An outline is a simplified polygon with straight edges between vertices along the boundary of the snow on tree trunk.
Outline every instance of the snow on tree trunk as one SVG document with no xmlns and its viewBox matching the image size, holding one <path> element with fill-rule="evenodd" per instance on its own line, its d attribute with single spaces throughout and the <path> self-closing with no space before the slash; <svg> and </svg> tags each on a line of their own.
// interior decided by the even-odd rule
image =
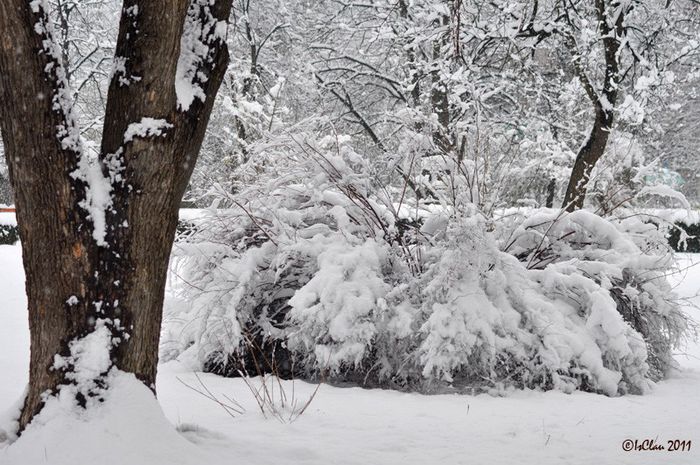
<svg viewBox="0 0 700 465">
<path fill-rule="evenodd" d="M 227 68 L 228 54 L 224 39 L 232 1 L 172 0 L 124 0 L 105 118 L 101 153 L 91 153 L 83 147 L 75 120 L 60 48 L 54 43 L 47 8 L 43 1 L 10 0 L 0 3 L 0 28 L 5 34 L 0 46 L 0 123 L 16 206 L 25 266 L 31 336 L 30 384 L 18 424 L 21 432 L 48 400 L 43 393 L 69 393 L 81 407 L 101 398 L 109 387 L 109 373 L 115 370 L 129 371 L 154 391 L 162 307 L 167 264 L 177 222 L 178 207 L 197 158 L 216 93 Z M 180 103 L 176 91 L 176 71 L 184 60 L 190 86 L 198 91 L 187 106 Z M 192 60 L 192 49 L 199 54 Z"/>
</svg>

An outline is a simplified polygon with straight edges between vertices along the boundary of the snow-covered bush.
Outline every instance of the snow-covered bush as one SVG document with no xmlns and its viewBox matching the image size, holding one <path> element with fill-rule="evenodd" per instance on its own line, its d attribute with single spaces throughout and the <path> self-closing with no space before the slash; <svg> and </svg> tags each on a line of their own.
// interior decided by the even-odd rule
<svg viewBox="0 0 700 465">
<path fill-rule="evenodd" d="M 281 360 L 272 354 L 286 351 L 285 347 L 267 342 L 285 339 L 280 332 L 289 308 L 289 299 L 318 272 L 324 250 L 333 245 L 338 247 L 360 245 L 370 237 L 389 234 L 391 217 L 375 202 L 365 197 L 368 186 L 347 165 L 363 163 L 341 140 L 325 139 L 314 145 L 298 145 L 297 139 L 289 139 L 278 148 L 285 151 L 296 149 L 298 157 L 278 158 L 261 184 L 234 197 L 223 190 L 219 193 L 233 208 L 224 210 L 214 207 L 201 218 L 193 220 L 198 227 L 186 233 L 187 238 L 176 245 L 174 253 L 173 289 L 180 287 L 177 282 L 196 284 L 184 286 L 185 295 L 171 297 L 172 312 L 167 313 L 163 349 L 166 358 L 180 353 L 190 345 L 189 352 L 213 367 L 227 371 L 240 369 L 255 370 L 261 367 L 269 371 L 268 359 Z M 254 347 L 270 356 L 236 366 L 237 348 Z M 246 166 L 256 177 L 266 160 L 256 157 L 257 166 Z M 278 178 L 276 170 L 286 170 L 289 174 Z M 327 147 L 333 145 L 337 153 L 328 153 Z M 288 373 L 292 366 L 277 367 Z"/>
<path fill-rule="evenodd" d="M 506 248 L 526 263 L 529 269 L 560 270 L 566 274 L 577 275 L 580 282 L 587 282 L 581 294 L 590 299 L 595 287 L 612 301 L 625 323 L 638 333 L 631 336 L 646 341 L 647 352 L 638 363 L 646 362 L 651 366 L 647 376 L 655 380 L 660 379 L 674 363 L 671 354 L 672 347 L 679 344 L 687 330 L 686 320 L 674 299 L 672 290 L 666 278 L 674 270 L 672 251 L 666 239 L 667 229 L 664 225 L 648 221 L 646 217 L 623 209 L 614 217 L 604 219 L 586 210 L 564 213 L 555 210 L 530 212 L 510 234 Z M 601 321 L 601 328 L 605 330 L 612 323 Z"/>
<path fill-rule="evenodd" d="M 272 371 L 280 374 L 433 391 L 448 387 L 490 389 L 498 392 L 507 387 L 594 391 L 612 395 L 629 392 L 643 393 L 672 366 L 671 349 L 685 335 L 686 325 L 664 276 L 674 266 L 671 253 L 659 228 L 619 209 L 617 218 L 603 218 L 585 210 L 569 213 L 547 209 L 523 211 L 489 218 L 472 205 L 409 205 L 404 190 L 373 183 L 372 167 L 353 151 L 348 138 L 305 135 L 266 145 L 247 167 L 260 181 L 234 197 L 224 191 L 220 194 L 232 208 L 206 210 L 174 249 L 169 304 L 166 310 L 162 354 L 166 360 L 176 357 L 208 370 L 228 374 Z"/>
</svg>

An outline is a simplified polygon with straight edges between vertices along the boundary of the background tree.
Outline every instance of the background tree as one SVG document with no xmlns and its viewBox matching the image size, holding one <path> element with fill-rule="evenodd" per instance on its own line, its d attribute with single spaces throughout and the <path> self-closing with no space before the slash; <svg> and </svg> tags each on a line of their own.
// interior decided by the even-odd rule
<svg viewBox="0 0 700 465">
<path fill-rule="evenodd" d="M 520 49 L 535 58 L 532 63 L 542 78 L 547 75 L 545 67 L 558 66 L 566 85 L 573 78 L 578 88 L 576 93 L 584 97 L 587 103 L 580 115 L 585 123 L 582 127 L 570 114 L 561 119 L 561 105 L 543 108 L 561 128 L 567 128 L 569 145 L 578 147 L 564 197 L 563 208 L 571 210 L 583 207 L 591 177 L 598 162 L 606 152 L 616 131 L 637 132 L 635 128 L 643 127 L 647 133 L 657 125 L 654 114 L 672 96 L 676 72 L 687 74 L 687 66 L 698 53 L 697 32 L 688 26 L 697 22 L 697 6 L 690 2 L 597 0 L 593 2 L 563 2 L 556 1 L 524 1 L 514 8 L 503 6 L 510 34 L 499 34 L 501 39 L 515 40 L 523 45 Z M 527 55 L 520 53 L 520 59 L 525 61 Z"/>
<path fill-rule="evenodd" d="M 62 49 L 56 41 L 46 2 L 13 0 L 0 3 L 0 102 L 0 123 L 11 182 L 13 186 L 25 268 L 31 333 L 30 385 L 19 422 L 22 430 L 41 409 L 45 393 L 67 389 L 80 406 L 106 388 L 106 373 L 113 368 L 130 372 L 154 390 L 165 277 L 181 199 L 198 155 L 215 96 L 227 67 L 226 26 L 231 7 L 231 0 L 124 1 L 107 100 L 101 148 L 97 153 L 81 142 Z M 109 362 L 99 374 L 83 371 L 86 345 L 91 353 L 102 351 Z"/>
</svg>

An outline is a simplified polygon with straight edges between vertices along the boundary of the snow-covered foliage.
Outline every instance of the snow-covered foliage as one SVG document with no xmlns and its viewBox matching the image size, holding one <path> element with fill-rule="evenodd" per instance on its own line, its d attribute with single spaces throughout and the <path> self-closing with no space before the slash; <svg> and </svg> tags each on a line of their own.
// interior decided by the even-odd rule
<svg viewBox="0 0 700 465">
<path fill-rule="evenodd" d="M 612 300 L 618 312 L 637 334 L 629 345 L 639 347 L 639 334 L 646 342 L 650 376 L 654 379 L 660 379 L 672 364 L 671 349 L 682 341 L 688 329 L 685 320 L 666 278 L 674 269 L 673 258 L 665 237 L 672 224 L 651 220 L 643 215 L 623 208 L 615 217 L 601 218 L 590 212 L 584 210 L 566 214 L 556 211 L 529 214 L 509 237 L 508 250 L 516 256 L 524 257 L 528 254 L 528 268 L 548 270 L 553 267 L 586 285 L 580 289 L 582 296 L 607 295 L 608 303 Z M 598 321 L 604 331 L 617 331 L 620 336 L 623 331 L 610 313 L 606 320 Z M 633 365 L 638 366 L 641 362 L 640 358 Z"/>
<path fill-rule="evenodd" d="M 578 1 L 571 5 L 557 0 L 536 3 L 500 1 L 489 3 L 478 0 L 451 3 L 423 0 L 412 2 L 377 1 L 372 6 L 321 1 L 312 7 L 277 0 L 263 3 L 235 2 L 234 25 L 226 39 L 233 57 L 204 145 L 199 169 L 195 170 L 187 200 L 205 208 L 217 197 L 213 184 L 232 193 L 242 189 L 236 168 L 251 158 L 259 145 L 281 136 L 314 131 L 332 135 L 334 130 L 351 135 L 355 146 L 387 183 L 408 182 L 408 194 L 427 198 L 451 196 L 454 182 L 470 185 L 465 197 L 485 211 L 508 206 L 555 206 L 560 205 L 575 156 L 589 135 L 593 112 L 584 81 L 589 80 L 599 92 L 605 67 L 601 33 L 594 4 Z M 696 10 L 686 0 L 677 4 L 655 1 L 643 8 L 635 2 L 611 3 L 609 15 L 628 7 L 619 58 L 621 69 L 629 69 L 619 84 L 619 97 L 612 106 L 615 122 L 609 147 L 596 173 L 587 204 L 605 211 L 640 191 L 653 177 L 658 185 L 661 177 L 649 172 L 633 182 L 638 169 L 652 166 L 658 157 L 657 142 L 664 135 L 656 116 L 670 112 L 667 102 L 677 98 L 676 84 L 693 88 L 692 62 L 699 54 Z M 656 206 L 678 207 L 679 202 L 668 197 L 650 196 Z M 646 44 L 643 31 L 648 31 L 655 39 Z"/>
<path fill-rule="evenodd" d="M 253 170 L 260 181 L 234 197 L 224 192 L 220 198 L 232 200 L 232 208 L 207 210 L 181 239 L 174 252 L 170 304 L 166 310 L 162 354 L 166 360 L 176 357 L 209 370 L 231 373 L 247 369 L 252 356 L 266 370 L 422 390 L 474 387 L 498 391 L 507 386 L 565 390 L 584 389 L 612 395 L 628 392 L 642 393 L 671 367 L 671 348 L 680 342 L 687 327 L 664 276 L 674 265 L 662 230 L 633 216 L 603 218 L 585 210 L 569 214 L 547 209 L 489 217 L 467 202 L 427 206 L 407 204 L 403 189 L 378 189 L 369 164 L 353 150 L 348 137 L 318 138 L 308 135 L 269 146 L 241 171 Z"/>
<path fill-rule="evenodd" d="M 592 109 L 576 62 L 590 82 L 600 89 L 603 64 L 602 41 L 594 3 L 548 0 L 532 5 L 525 1 L 462 1 L 449 4 L 435 0 L 374 2 L 372 7 L 319 0 L 314 6 L 277 0 L 255 3 L 235 0 L 230 29 L 210 16 L 208 2 L 192 1 L 183 37 L 176 87 L 182 109 L 201 98 L 202 84 L 192 70 L 199 61 L 209 59 L 211 40 L 225 40 L 231 51 L 231 62 L 213 113 L 208 134 L 186 200 L 206 207 L 215 197 L 210 186 L 215 183 L 232 192 L 240 188 L 235 172 L 268 137 L 313 130 L 319 117 L 353 138 L 355 146 L 385 170 L 385 182 L 408 178 L 427 196 L 444 187 L 430 185 L 445 177 L 434 160 L 469 160 L 469 182 L 475 185 L 473 201 L 485 210 L 514 205 L 559 205 L 574 158 L 590 131 Z M 691 202 L 697 199 L 694 176 L 685 161 L 690 155 L 686 140 L 676 143 L 672 134 L 684 124 L 670 121 L 682 106 L 684 120 L 696 117 L 686 97 L 695 93 L 700 45 L 698 8 L 689 0 L 670 3 L 656 0 L 643 5 L 638 2 L 610 2 L 610 15 L 625 9 L 625 26 L 619 58 L 625 73 L 614 108 L 616 121 L 610 146 L 589 200 L 590 206 L 607 208 L 644 186 L 630 181 L 623 166 L 648 166 L 660 156 L 672 156 L 671 167 L 682 172 Z M 116 30 L 120 2 L 107 1 L 48 0 L 69 83 L 74 91 L 83 138 L 98 141 Z M 678 206 L 678 201 L 652 195 L 655 206 Z M 114 58 L 112 74 L 125 70 L 122 57 Z M 448 110 L 449 124 L 439 121 L 441 104 Z M 618 175 L 610 176 L 612 164 Z M 134 77 L 124 74 L 125 83 Z"/>
</svg>

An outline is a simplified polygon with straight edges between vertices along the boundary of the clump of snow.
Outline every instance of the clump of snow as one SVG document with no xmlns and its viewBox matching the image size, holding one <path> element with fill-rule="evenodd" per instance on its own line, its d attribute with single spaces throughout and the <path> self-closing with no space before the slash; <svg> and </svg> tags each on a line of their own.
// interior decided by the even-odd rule
<svg viewBox="0 0 700 465">
<path fill-rule="evenodd" d="M 106 217 L 107 212 L 112 205 L 112 186 L 109 177 L 104 175 L 97 154 L 92 150 L 84 150 L 78 162 L 78 169 L 71 174 L 72 178 L 84 181 L 86 184 L 85 194 L 86 198 L 80 202 L 80 206 L 88 212 L 89 218 L 93 224 L 93 230 L 92 235 L 97 244 L 104 247 L 108 246 L 106 239 L 107 230 Z"/>
<path fill-rule="evenodd" d="M 644 107 L 630 95 L 628 95 L 620 106 L 620 118 L 628 122 L 633 125 L 639 125 L 643 123 L 645 116 Z"/>
<path fill-rule="evenodd" d="M 61 48 L 55 41 L 53 24 L 49 18 L 50 9 L 46 0 L 31 0 L 30 6 L 37 19 L 34 28 L 35 33 L 41 36 L 43 52 L 48 58 L 49 62 L 44 69 L 47 76 L 54 85 L 54 95 L 52 95 L 52 109 L 63 116 L 63 122 L 58 126 L 56 135 L 65 150 L 70 150 L 77 154 L 82 152 L 80 133 L 74 115 L 72 96 L 66 72 L 63 66 Z"/>
<path fill-rule="evenodd" d="M 143 79 L 139 76 L 129 74 L 127 70 L 127 59 L 124 57 L 114 56 L 112 64 L 112 68 L 109 80 L 116 78 L 118 81 L 120 86 L 129 86 L 133 82 L 137 82 Z"/>
<path fill-rule="evenodd" d="M 124 141 L 125 143 L 133 141 L 133 139 L 137 137 L 142 138 L 163 136 L 166 134 L 166 130 L 171 128 L 174 126 L 163 119 L 156 119 L 148 117 L 143 117 L 140 122 L 130 124 L 124 134 Z"/>
<path fill-rule="evenodd" d="M 138 5 L 133 5 L 133 6 L 125 8 L 124 11 L 125 14 L 130 16 L 134 17 L 138 16 L 139 9 Z"/>
<path fill-rule="evenodd" d="M 105 320 L 100 319 L 96 321 L 94 330 L 83 337 L 69 343 L 70 356 L 55 356 L 53 368 L 66 371 L 66 377 L 75 383 L 76 391 L 85 394 L 93 393 L 98 386 L 96 382 L 109 371 L 111 364 L 111 350 L 114 344 L 111 331 Z"/>
<path fill-rule="evenodd" d="M 681 208 L 690 209 L 690 204 L 685 196 L 680 192 L 669 186 L 658 184 L 660 185 L 648 186 L 644 186 L 637 195 L 638 197 L 651 196 L 664 197 L 675 200 L 680 204 Z"/>
<path fill-rule="evenodd" d="M 384 299 L 390 289 L 381 276 L 381 267 L 386 260 L 384 247 L 372 240 L 354 246 L 334 236 L 327 236 L 328 243 L 323 245 L 318 241 L 314 242 L 324 250 L 317 256 L 318 270 L 310 281 L 296 292 L 289 302 L 291 309 L 288 317 L 300 323 L 290 338 L 290 347 L 304 346 L 305 351 L 313 352 L 317 360 L 336 370 L 344 361 L 359 366 L 377 335 L 376 319 L 387 310 Z"/>
<path fill-rule="evenodd" d="M 639 215 L 648 217 L 650 219 L 658 219 L 670 223 L 683 223 L 687 225 L 693 225 L 700 224 L 700 210 L 688 209 L 672 209 L 637 209 L 635 210 Z"/>
</svg>

